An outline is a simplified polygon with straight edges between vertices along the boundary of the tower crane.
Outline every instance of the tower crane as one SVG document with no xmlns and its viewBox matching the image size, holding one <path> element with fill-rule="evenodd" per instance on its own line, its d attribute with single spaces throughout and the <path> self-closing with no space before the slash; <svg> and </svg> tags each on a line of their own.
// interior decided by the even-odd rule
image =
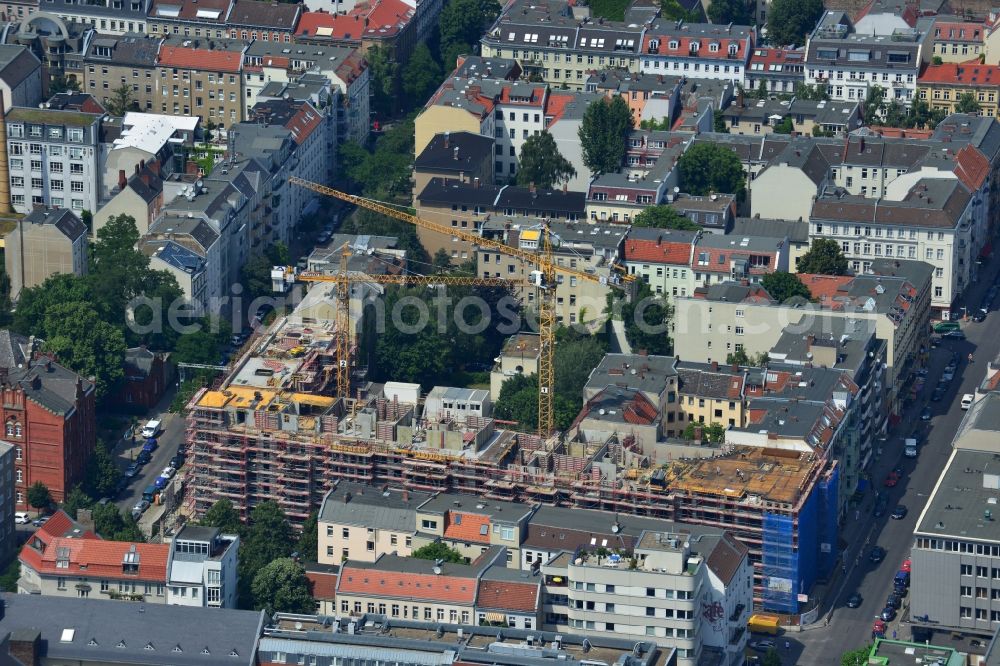
<svg viewBox="0 0 1000 666">
<path fill-rule="evenodd" d="M 452 237 L 517 258 L 534 267 L 530 275 L 530 284 L 540 290 L 538 302 L 539 351 L 538 372 L 539 389 L 538 430 L 543 437 L 549 436 L 554 430 L 553 395 L 554 379 L 555 298 L 557 273 L 594 283 L 621 286 L 621 282 L 632 282 L 635 276 L 614 272 L 610 277 L 598 276 L 579 270 L 558 265 L 553 258 L 552 235 L 547 225 L 543 224 L 539 252 L 510 246 L 498 240 L 482 237 L 474 233 L 429 221 L 386 204 L 293 176 L 288 182 L 353 204 L 424 229 Z M 338 283 L 338 299 L 341 288 L 347 296 L 347 283 Z M 444 282 L 440 278 L 434 277 L 428 282 Z M 338 373 L 347 371 L 342 367 L 338 367 Z M 334 282 L 337 276 L 327 276 Z M 342 355 L 339 365 L 347 358 Z"/>
</svg>

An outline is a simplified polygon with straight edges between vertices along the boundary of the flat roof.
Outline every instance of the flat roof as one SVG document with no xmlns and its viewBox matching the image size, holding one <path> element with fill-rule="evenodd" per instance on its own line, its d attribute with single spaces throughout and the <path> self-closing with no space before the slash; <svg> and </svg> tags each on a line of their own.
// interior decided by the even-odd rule
<svg viewBox="0 0 1000 666">
<path fill-rule="evenodd" d="M 990 452 L 955 449 L 937 483 L 918 521 L 914 534 L 960 539 L 996 542 L 1000 540 L 1000 487 L 987 487 L 991 484 L 1000 486 L 1000 454 Z"/>
<path fill-rule="evenodd" d="M 688 461 L 677 461 L 670 464 L 666 486 L 676 492 L 748 499 L 752 496 L 774 502 L 793 504 L 798 501 L 810 478 L 826 463 L 822 460 L 810 460 L 811 454 L 782 450 L 747 448 L 738 449 L 726 456 Z"/>
</svg>

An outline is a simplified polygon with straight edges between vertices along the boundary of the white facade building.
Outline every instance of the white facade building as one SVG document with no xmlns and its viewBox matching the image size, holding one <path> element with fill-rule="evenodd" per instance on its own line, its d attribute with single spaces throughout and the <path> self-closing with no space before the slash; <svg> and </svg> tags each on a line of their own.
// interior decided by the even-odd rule
<svg viewBox="0 0 1000 666">
<path fill-rule="evenodd" d="M 202 607 L 236 608 L 237 598 L 237 569 L 239 537 L 235 535 L 224 535 L 216 528 L 185 526 L 173 538 L 168 563 L 167 604 Z"/>
</svg>

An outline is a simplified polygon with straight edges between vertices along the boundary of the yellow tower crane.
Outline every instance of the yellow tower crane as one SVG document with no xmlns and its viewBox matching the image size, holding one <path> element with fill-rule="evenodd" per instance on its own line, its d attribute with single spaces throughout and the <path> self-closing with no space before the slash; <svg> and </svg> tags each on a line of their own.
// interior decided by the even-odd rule
<svg viewBox="0 0 1000 666">
<path fill-rule="evenodd" d="M 621 281 L 630 282 L 636 279 L 631 275 L 614 273 L 610 281 L 606 278 L 575 269 L 557 265 L 553 257 L 552 237 L 547 225 L 543 227 L 541 234 L 540 252 L 509 246 L 501 241 L 482 237 L 474 233 L 429 221 L 386 204 L 367 198 L 351 194 L 297 177 L 290 177 L 288 182 L 353 204 L 424 229 L 459 239 L 484 248 L 488 248 L 521 260 L 537 269 L 532 272 L 531 283 L 541 291 L 538 301 L 539 366 L 538 375 L 539 386 L 538 431 L 545 438 L 554 431 L 553 397 L 554 375 L 553 361 L 555 330 L 555 310 L 556 274 L 560 273 L 593 283 L 618 285 Z M 434 277 L 427 282 L 443 282 L 442 278 Z M 329 276 L 331 281 L 337 281 L 336 276 Z M 338 298 L 341 289 L 338 282 Z M 483 281 L 488 278 L 475 278 Z"/>
</svg>

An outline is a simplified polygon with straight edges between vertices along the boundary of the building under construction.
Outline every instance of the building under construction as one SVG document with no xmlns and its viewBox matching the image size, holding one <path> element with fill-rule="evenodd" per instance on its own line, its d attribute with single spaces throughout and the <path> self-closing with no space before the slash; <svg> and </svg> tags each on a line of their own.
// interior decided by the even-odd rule
<svg viewBox="0 0 1000 666">
<path fill-rule="evenodd" d="M 331 397 L 333 330 L 321 321 L 285 319 L 241 358 L 219 388 L 201 390 L 190 401 L 186 435 L 191 456 L 187 506 L 199 515 L 220 499 L 229 498 L 245 517 L 256 503 L 274 499 L 294 522 L 301 523 L 320 503 L 337 479 L 423 491 L 444 491 L 475 494 L 491 499 L 593 508 L 729 529 L 750 548 L 757 575 L 757 598 L 767 609 L 796 613 L 800 597 L 831 570 L 837 558 L 837 463 L 812 453 L 763 448 L 702 448 L 689 457 L 674 457 L 668 464 L 656 464 L 635 435 L 624 431 L 601 441 L 563 440 L 500 429 L 494 419 L 471 415 L 459 420 L 446 410 L 425 416 L 417 384 L 374 385 L 347 399 Z"/>
</svg>

